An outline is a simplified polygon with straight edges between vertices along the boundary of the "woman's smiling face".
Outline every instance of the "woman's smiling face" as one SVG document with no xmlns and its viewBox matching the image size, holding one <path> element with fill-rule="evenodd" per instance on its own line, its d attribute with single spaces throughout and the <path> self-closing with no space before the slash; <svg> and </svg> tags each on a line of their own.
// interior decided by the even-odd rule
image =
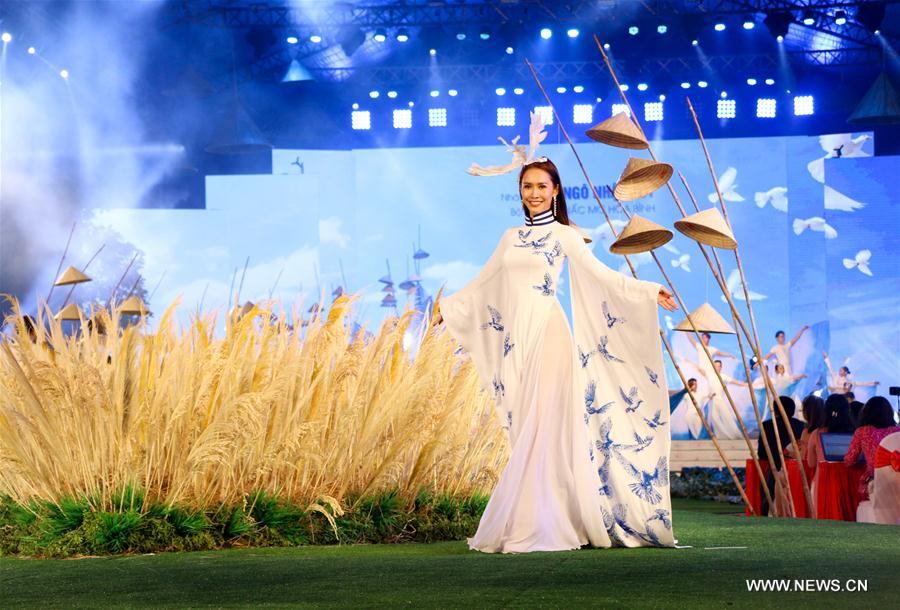
<svg viewBox="0 0 900 610">
<path fill-rule="evenodd" d="M 551 208 L 553 199 L 558 193 L 559 188 L 553 184 L 551 175 L 542 169 L 536 168 L 531 168 L 526 170 L 522 177 L 521 186 L 521 197 L 532 217 Z"/>
</svg>

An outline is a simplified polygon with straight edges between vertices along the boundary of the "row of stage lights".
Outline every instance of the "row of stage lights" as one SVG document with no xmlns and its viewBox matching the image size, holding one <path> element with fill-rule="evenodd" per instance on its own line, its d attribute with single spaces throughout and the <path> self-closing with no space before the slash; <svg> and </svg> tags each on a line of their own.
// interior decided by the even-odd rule
<svg viewBox="0 0 900 610">
<path fill-rule="evenodd" d="M 586 103 L 573 104 L 571 116 L 573 124 L 588 125 L 595 121 L 594 113 L 595 105 Z M 738 101 L 730 98 L 723 92 L 717 102 L 716 113 L 717 119 L 733 119 L 737 117 Z M 372 111 L 360 109 L 359 104 L 354 104 L 351 114 L 351 127 L 355 130 L 370 130 L 372 126 Z M 400 108 L 392 110 L 392 124 L 395 129 L 411 129 L 413 125 L 413 102 L 409 102 L 409 108 Z M 643 106 L 645 122 L 659 122 L 664 120 L 664 109 L 665 95 L 659 95 L 659 101 L 645 102 Z M 793 96 L 793 116 L 810 116 L 814 114 L 815 108 L 814 96 L 808 95 Z M 774 98 L 757 98 L 756 103 L 756 118 L 776 118 L 778 114 L 778 100 Z M 496 125 L 503 127 L 515 127 L 517 123 L 517 107 L 497 107 L 496 112 Z M 448 127 L 448 109 L 441 107 L 432 107 L 427 109 L 428 127 Z M 533 111 L 540 115 L 545 125 L 553 125 L 554 117 L 550 106 L 535 106 Z M 611 106 L 611 115 L 629 111 L 627 105 L 614 102 Z"/>
</svg>

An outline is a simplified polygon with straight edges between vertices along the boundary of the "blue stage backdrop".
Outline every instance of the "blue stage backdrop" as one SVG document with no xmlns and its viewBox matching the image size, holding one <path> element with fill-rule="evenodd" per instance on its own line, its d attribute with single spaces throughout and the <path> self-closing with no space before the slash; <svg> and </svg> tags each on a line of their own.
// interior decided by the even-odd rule
<svg viewBox="0 0 900 610">
<path fill-rule="evenodd" d="M 207 176 L 205 210 L 102 209 L 89 212 L 89 225 L 100 235 L 114 234 L 143 253 L 141 272 L 149 284 L 166 274 L 150 305 L 157 316 L 179 296 L 186 310 L 223 308 L 239 286 L 247 262 L 240 301 L 276 298 L 289 310 L 302 297 L 304 310 L 322 297 L 327 304 L 338 287 L 360 294 L 357 320 L 371 327 L 395 310 L 387 296 L 394 295 L 399 311 L 408 303 L 427 304 L 441 286 L 451 293 L 477 274 L 505 228 L 523 222 L 514 175 L 485 178 L 466 175 L 469 164 L 501 165 L 509 162 L 509 155 L 500 144 L 494 147 L 334 150 L 274 150 L 272 175 Z M 888 193 L 898 166 L 897 158 L 873 158 L 870 134 L 712 140 L 708 143 L 740 247 L 763 350 L 769 350 L 779 329 L 790 338 L 806 323 L 812 327 L 794 347 L 794 372 L 809 375 L 792 390 L 800 396 L 824 383 L 823 349 L 829 352 L 836 367 L 847 363 L 857 380 L 881 380 L 880 394 L 900 379 L 900 273 L 897 266 L 899 213 Z M 623 258 L 608 253 L 611 235 L 572 153 L 551 124 L 549 141 L 538 152 L 553 159 L 561 170 L 572 220 L 592 236 L 595 255 L 609 266 L 626 271 Z M 656 252 L 691 309 L 707 301 L 728 318 L 725 302 L 696 245 L 676 232 L 674 240 Z M 718 200 L 698 141 L 655 141 L 655 154 L 684 175 L 702 209 Z M 595 144 L 581 144 L 578 150 L 618 230 L 625 218 L 607 191 L 626 164 L 628 151 Z M 665 188 L 627 207 L 669 228 L 680 215 L 669 192 Z M 728 285 L 740 305 L 744 304 L 733 253 L 720 251 Z M 697 356 L 682 333 L 669 333 L 679 357 L 691 375 Z M 631 257 L 641 278 L 662 281 L 662 276 L 648 253 Z M 739 354 L 734 336 L 717 336 L 712 343 L 729 353 Z M 685 208 L 693 210 L 691 201 L 676 172 L 671 183 Z M 745 377 L 735 360 L 725 360 L 724 370 L 739 379 Z M 662 312 L 661 322 L 668 331 L 683 316 Z M 564 280 L 559 291 L 564 308 L 570 308 Z M 672 423 L 675 437 L 686 435 L 676 418 Z M 681 387 L 670 365 L 669 386 Z M 97 245 L 82 238 L 85 253 Z M 749 398 L 740 407 L 750 415 Z M 87 285 L 80 299 L 91 298 Z"/>
</svg>

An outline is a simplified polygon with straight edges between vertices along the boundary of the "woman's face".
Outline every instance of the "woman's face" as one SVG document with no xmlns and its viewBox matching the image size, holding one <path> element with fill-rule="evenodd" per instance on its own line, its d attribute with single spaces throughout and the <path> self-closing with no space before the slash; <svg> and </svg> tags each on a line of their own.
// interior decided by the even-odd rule
<svg viewBox="0 0 900 610">
<path fill-rule="evenodd" d="M 521 197 L 532 217 L 551 208 L 553 197 L 558 195 L 558 186 L 554 186 L 550 174 L 542 169 L 536 168 L 530 168 L 523 174 L 521 185 Z"/>
</svg>

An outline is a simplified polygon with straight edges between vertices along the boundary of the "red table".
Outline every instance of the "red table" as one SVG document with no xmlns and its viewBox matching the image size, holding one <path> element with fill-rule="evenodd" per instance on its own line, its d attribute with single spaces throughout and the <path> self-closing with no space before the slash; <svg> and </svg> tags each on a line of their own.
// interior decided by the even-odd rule
<svg viewBox="0 0 900 610">
<path fill-rule="evenodd" d="M 866 470 L 865 464 L 856 464 L 850 467 L 845 466 L 842 462 L 819 462 L 816 474 L 816 490 L 815 499 L 817 518 L 822 519 L 856 521 L 856 511 L 861 498 L 859 491 L 859 483 Z"/>
<path fill-rule="evenodd" d="M 810 516 L 803 488 L 798 461 L 787 458 L 788 479 L 794 506 L 794 512 L 797 518 L 806 518 Z M 746 460 L 745 468 L 746 476 L 745 492 L 757 515 L 761 515 L 761 494 L 759 477 L 752 460 Z M 769 469 L 768 461 L 760 459 L 760 465 L 764 476 L 768 475 Z M 751 512 L 749 506 L 745 510 L 745 514 L 749 516 Z"/>
</svg>

